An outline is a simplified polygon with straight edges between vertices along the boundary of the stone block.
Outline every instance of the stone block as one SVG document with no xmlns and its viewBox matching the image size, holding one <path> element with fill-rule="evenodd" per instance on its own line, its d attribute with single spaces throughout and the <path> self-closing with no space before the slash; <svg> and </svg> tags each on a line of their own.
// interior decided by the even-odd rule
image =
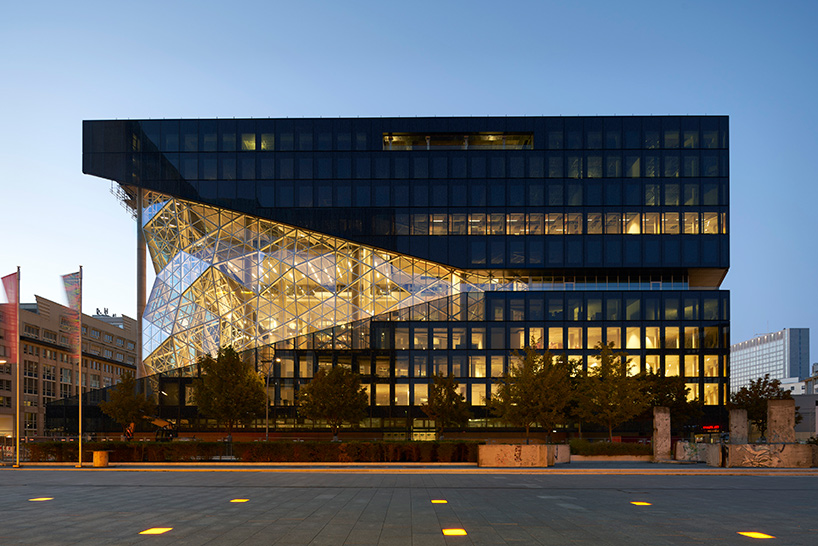
<svg viewBox="0 0 818 546">
<path fill-rule="evenodd" d="M 677 441 L 675 447 L 675 460 L 697 462 L 703 460 L 704 456 L 700 452 L 700 446 L 705 444 L 699 444 L 687 441 Z"/>
<path fill-rule="evenodd" d="M 722 450 L 722 444 L 701 444 L 704 457 L 704 461 L 708 466 L 717 467 L 721 467 L 723 463 Z"/>
<path fill-rule="evenodd" d="M 535 445 L 513 444 L 488 444 L 478 446 L 478 467 L 548 467 L 549 463 L 554 464 L 554 449 L 550 450 L 548 445 L 539 444 Z M 551 451 L 551 461 L 549 461 L 549 451 Z"/>
<path fill-rule="evenodd" d="M 749 424 L 746 409 L 731 409 L 729 415 L 730 436 L 729 440 L 731 444 L 746 444 L 748 441 Z"/>
<path fill-rule="evenodd" d="M 727 460 L 725 466 L 730 467 L 795 468 L 808 468 L 813 466 L 814 452 L 815 446 L 807 444 L 790 444 L 779 443 L 775 444 L 755 444 L 733 445 L 727 446 Z"/>
<path fill-rule="evenodd" d="M 768 400 L 767 405 L 767 440 L 769 444 L 780 443 L 791 443 L 795 442 L 795 401 L 791 399 L 787 400 Z"/>
<path fill-rule="evenodd" d="M 653 449 L 653 458 L 655 461 L 668 460 L 672 459 L 671 448 L 671 437 L 670 430 L 671 420 L 669 407 L 653 407 L 653 439 L 652 443 Z"/>
<path fill-rule="evenodd" d="M 554 458 L 553 463 L 550 456 L 548 460 L 549 465 L 554 464 L 567 464 L 571 462 L 571 458 L 570 445 L 566 444 L 553 444 L 548 446 L 549 450 L 553 450 L 554 454 Z"/>
</svg>

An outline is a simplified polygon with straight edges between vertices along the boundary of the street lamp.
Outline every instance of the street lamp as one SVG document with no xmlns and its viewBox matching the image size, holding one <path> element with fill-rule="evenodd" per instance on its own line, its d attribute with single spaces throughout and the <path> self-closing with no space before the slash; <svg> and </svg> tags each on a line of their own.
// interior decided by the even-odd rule
<svg viewBox="0 0 818 546">
<path fill-rule="evenodd" d="M 269 441 L 269 407 L 270 403 L 269 394 L 269 387 L 270 373 L 273 367 L 274 363 L 280 362 L 282 360 L 277 357 L 268 362 L 265 391 L 266 396 L 265 413 L 265 441 Z"/>
</svg>

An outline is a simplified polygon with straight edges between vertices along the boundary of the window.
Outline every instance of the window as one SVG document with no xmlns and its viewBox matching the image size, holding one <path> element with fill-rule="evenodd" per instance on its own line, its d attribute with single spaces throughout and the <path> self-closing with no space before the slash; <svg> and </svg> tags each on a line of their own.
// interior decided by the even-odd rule
<svg viewBox="0 0 818 546">
<path fill-rule="evenodd" d="M 428 403 L 428 384 L 415 384 L 413 387 L 413 405 L 418 406 Z"/>
</svg>

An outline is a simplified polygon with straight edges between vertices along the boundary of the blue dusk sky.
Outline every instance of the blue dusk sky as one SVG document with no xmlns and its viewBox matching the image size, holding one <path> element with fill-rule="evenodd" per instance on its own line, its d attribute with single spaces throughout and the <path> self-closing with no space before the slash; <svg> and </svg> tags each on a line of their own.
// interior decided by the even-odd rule
<svg viewBox="0 0 818 546">
<path fill-rule="evenodd" d="M 810 162 L 818 161 L 818 2 L 689 1 L 675 2 L 355 2 L 142 2 L 7 2 L 0 18 L 0 190 L 0 276 L 22 267 L 22 301 L 32 301 L 34 293 L 64 303 L 59 276 L 85 266 L 84 309 L 108 308 L 111 313 L 135 315 L 135 224 L 110 193 L 110 182 L 81 174 L 81 128 L 83 119 L 241 117 L 524 115 L 729 115 L 731 135 L 731 269 L 722 287 L 732 291 L 732 342 L 787 327 L 812 328 L 811 361 L 818 362 L 818 232 L 815 209 L 818 199 L 818 181 Z"/>
</svg>

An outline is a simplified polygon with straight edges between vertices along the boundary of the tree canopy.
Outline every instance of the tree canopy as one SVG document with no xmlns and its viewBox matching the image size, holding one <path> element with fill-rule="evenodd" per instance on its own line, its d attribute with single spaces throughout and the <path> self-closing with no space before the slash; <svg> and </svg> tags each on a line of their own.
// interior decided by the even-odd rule
<svg viewBox="0 0 818 546">
<path fill-rule="evenodd" d="M 627 374 L 628 355 L 623 352 L 614 352 L 613 345 L 599 342 L 596 347 L 598 352 L 599 363 L 595 366 L 588 366 L 587 373 L 583 374 L 578 384 L 576 393 L 577 401 L 577 414 L 584 420 L 604 426 L 608 429 L 609 441 L 613 440 L 613 428 L 637 416 L 649 406 L 650 401 L 648 395 L 643 388 L 643 383 Z"/>
<path fill-rule="evenodd" d="M 264 414 L 266 399 L 263 382 L 250 363 L 242 360 L 232 346 L 219 349 L 216 359 L 208 355 L 199 359 L 200 376 L 194 383 L 195 398 L 200 413 L 214 419 L 225 426 L 228 435 L 232 434 L 235 425 L 241 422 L 248 422 Z"/>
<path fill-rule="evenodd" d="M 430 386 L 427 403 L 421 406 L 422 411 L 431 419 L 435 421 L 435 427 L 438 438 L 442 436 L 444 428 L 466 423 L 471 415 L 466 402 L 458 389 L 459 384 L 452 375 L 445 376 L 437 373 L 433 378 L 433 382 Z"/>
<path fill-rule="evenodd" d="M 750 381 L 749 385 L 743 387 L 731 395 L 729 405 L 730 409 L 746 409 L 749 422 L 756 426 L 761 436 L 765 436 L 767 427 L 767 400 L 792 399 L 791 393 L 781 388 L 779 379 L 770 379 L 769 373 L 764 376 Z M 800 415 L 796 415 L 796 421 L 799 420 Z"/>
<path fill-rule="evenodd" d="M 144 416 L 152 417 L 155 411 L 155 404 L 142 393 L 137 393 L 137 382 L 132 372 L 126 372 L 121 378 L 120 382 L 109 391 L 109 400 L 100 402 L 99 406 L 102 412 L 110 417 L 120 425 L 126 434 L 129 426 L 140 421 Z"/>
<path fill-rule="evenodd" d="M 637 376 L 643 383 L 643 387 L 648 399 L 648 409 L 659 406 L 668 407 L 670 411 L 672 429 L 676 431 L 704 416 L 703 403 L 699 400 L 692 401 L 687 398 L 690 390 L 687 386 L 685 378 L 679 376 L 665 377 L 647 371 Z"/>
<path fill-rule="evenodd" d="M 308 385 L 301 386 L 298 394 L 299 414 L 304 417 L 313 420 L 325 420 L 332 430 L 333 438 L 337 440 L 338 430 L 344 423 L 357 424 L 366 417 L 369 404 L 368 397 L 365 390 L 361 385 L 361 377 L 350 369 L 342 366 L 336 366 L 328 372 L 322 369 L 318 371 Z"/>
<path fill-rule="evenodd" d="M 530 347 L 525 347 L 523 354 L 515 353 L 508 370 L 497 382 L 497 392 L 491 397 L 490 406 L 492 411 L 502 419 L 514 426 L 525 428 L 526 443 L 530 443 L 530 429 L 535 423 L 545 428 L 548 440 L 553 427 L 564 419 L 566 407 L 571 396 L 570 365 L 565 356 L 556 357 L 548 351 L 541 353 Z"/>
</svg>

